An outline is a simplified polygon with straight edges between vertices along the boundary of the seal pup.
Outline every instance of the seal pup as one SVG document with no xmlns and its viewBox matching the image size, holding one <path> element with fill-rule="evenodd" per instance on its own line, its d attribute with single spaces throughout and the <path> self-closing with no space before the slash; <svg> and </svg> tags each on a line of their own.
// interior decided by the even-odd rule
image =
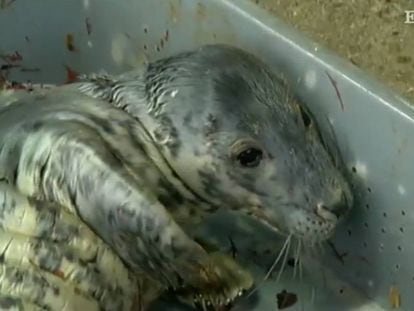
<svg viewBox="0 0 414 311">
<path fill-rule="evenodd" d="M 213 213 L 219 208 L 232 209 L 249 215 L 282 234 L 291 235 L 308 243 L 317 243 L 330 237 L 339 221 L 345 216 L 352 205 L 353 199 L 349 186 L 341 170 L 324 146 L 312 117 L 293 95 L 285 79 L 251 54 L 236 48 L 224 45 L 209 45 L 156 61 L 130 72 L 116 76 L 92 76 L 71 85 L 19 96 L 0 110 L 0 177 L 24 196 L 63 206 L 83 220 L 122 260 L 130 271 L 144 275 L 163 289 L 170 288 L 185 300 L 214 308 L 230 303 L 253 284 L 250 274 L 226 256 L 216 253 L 209 253 L 191 237 L 191 227 L 200 222 L 206 214 Z"/>
</svg>

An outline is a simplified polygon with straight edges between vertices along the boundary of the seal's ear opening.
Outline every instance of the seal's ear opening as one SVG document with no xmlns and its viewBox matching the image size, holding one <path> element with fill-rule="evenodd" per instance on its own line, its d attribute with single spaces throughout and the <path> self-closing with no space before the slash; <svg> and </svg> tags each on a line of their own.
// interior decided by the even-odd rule
<svg viewBox="0 0 414 311">
<path fill-rule="evenodd" d="M 303 107 L 303 105 L 301 104 L 299 104 L 299 109 L 302 119 L 303 123 L 306 128 L 309 128 L 313 123 L 312 117 L 311 116 L 307 109 L 308 108 Z"/>
</svg>

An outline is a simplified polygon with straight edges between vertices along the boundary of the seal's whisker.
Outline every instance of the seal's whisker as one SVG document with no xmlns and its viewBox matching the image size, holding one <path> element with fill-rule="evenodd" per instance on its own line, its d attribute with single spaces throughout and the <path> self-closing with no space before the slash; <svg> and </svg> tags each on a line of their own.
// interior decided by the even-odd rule
<svg viewBox="0 0 414 311">
<path fill-rule="evenodd" d="M 311 290 L 311 305 L 314 305 L 315 303 L 316 298 L 315 295 L 316 297 L 316 292 L 315 287 L 312 287 Z"/>
<path fill-rule="evenodd" d="M 288 250 L 292 236 L 292 234 L 290 234 L 286 239 L 286 240 L 282 248 L 282 249 L 274 262 L 265 276 L 263 281 L 265 281 L 270 277 L 278 262 L 279 262 L 286 250 Z"/>
<path fill-rule="evenodd" d="M 294 265 L 293 274 L 293 278 L 295 278 L 297 273 L 298 267 L 298 266 L 300 259 L 301 246 L 302 240 L 300 239 L 298 239 L 297 246 L 297 250 L 295 255 L 294 256 Z"/>
<path fill-rule="evenodd" d="M 291 243 L 291 239 L 289 239 L 289 241 L 287 245 L 284 257 L 282 263 L 282 265 L 279 271 L 276 281 L 278 283 L 283 272 L 286 264 L 289 253 Z"/>
<path fill-rule="evenodd" d="M 299 276 L 299 280 L 302 281 L 303 277 L 303 259 L 302 261 L 303 255 L 302 257 L 298 257 L 298 264 Z M 307 253 L 309 253 L 309 247 L 304 243 L 302 239 L 301 240 L 301 246 L 303 247 L 303 251 Z"/>
<path fill-rule="evenodd" d="M 271 266 L 265 276 L 262 280 L 246 297 L 247 298 L 248 298 L 256 292 L 264 283 L 270 276 L 272 272 L 282 257 L 285 251 L 285 250 L 290 243 L 291 237 L 292 239 L 292 234 L 290 234 L 286 239 L 283 245 L 281 250 Z"/>
</svg>

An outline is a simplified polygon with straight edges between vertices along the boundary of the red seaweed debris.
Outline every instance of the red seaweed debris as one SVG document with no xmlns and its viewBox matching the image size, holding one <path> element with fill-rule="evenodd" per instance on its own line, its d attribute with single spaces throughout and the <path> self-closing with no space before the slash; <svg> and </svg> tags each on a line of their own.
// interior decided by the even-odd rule
<svg viewBox="0 0 414 311">
<path fill-rule="evenodd" d="M 75 82 L 77 79 L 79 75 L 80 74 L 68 66 L 66 65 L 65 64 L 66 74 L 66 83 L 68 83 Z"/>
<path fill-rule="evenodd" d="M 342 97 L 340 93 L 337 85 L 337 81 L 335 81 L 329 73 L 328 71 L 325 71 L 329 79 L 335 90 L 337 96 L 339 100 L 342 112 L 343 111 L 345 111 L 345 107 L 343 102 Z"/>
<path fill-rule="evenodd" d="M 290 293 L 285 290 L 284 290 L 276 295 L 278 308 L 280 310 L 288 308 L 294 305 L 298 301 L 297 296 L 295 293 Z"/>
</svg>

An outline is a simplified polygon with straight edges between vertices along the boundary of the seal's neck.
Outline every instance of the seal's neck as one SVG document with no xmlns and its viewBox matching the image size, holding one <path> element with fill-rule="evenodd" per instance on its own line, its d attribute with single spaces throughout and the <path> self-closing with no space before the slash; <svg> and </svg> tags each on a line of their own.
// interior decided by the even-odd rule
<svg viewBox="0 0 414 311">
<path fill-rule="evenodd" d="M 145 82 L 143 71 L 134 71 L 136 72 L 127 73 L 120 76 L 111 77 L 103 75 L 97 76 L 92 76 L 84 78 L 77 84 L 77 88 L 84 94 L 96 98 L 101 99 L 109 103 L 113 106 L 124 111 L 133 117 L 137 122 L 142 130 L 146 132 L 145 147 L 148 156 L 154 163 L 165 177 L 184 198 L 186 202 L 197 202 L 198 209 L 208 212 L 212 212 L 218 208 L 213 206 L 202 198 L 196 193 L 182 180 L 154 141 L 152 134 L 157 125 L 156 120 L 157 109 L 156 105 L 147 98 L 147 86 Z"/>
</svg>

